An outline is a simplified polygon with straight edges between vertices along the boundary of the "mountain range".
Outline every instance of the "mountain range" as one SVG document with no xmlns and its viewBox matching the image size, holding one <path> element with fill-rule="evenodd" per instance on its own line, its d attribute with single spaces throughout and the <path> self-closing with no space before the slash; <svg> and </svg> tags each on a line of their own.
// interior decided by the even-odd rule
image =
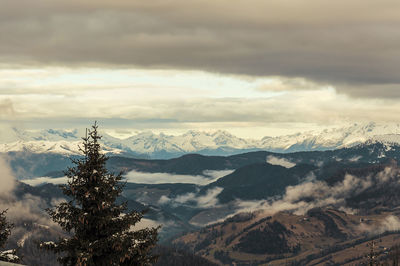
<svg viewBox="0 0 400 266">
<path fill-rule="evenodd" d="M 176 157 L 189 153 L 196 153 L 206 155 L 229 155 L 252 151 L 263 150 L 274 152 L 320 151 L 344 148 L 367 142 L 400 143 L 400 124 L 379 124 L 372 122 L 364 124 L 353 124 L 349 126 L 318 131 L 311 131 L 288 135 L 272 137 L 265 137 L 260 140 L 239 138 L 226 131 L 205 132 L 192 130 L 180 135 L 167 135 L 163 133 L 157 134 L 150 132 L 142 132 L 130 137 L 123 139 L 116 138 L 106 133 L 102 133 L 103 137 L 102 141 L 104 150 L 109 154 L 140 158 L 164 159 Z M 81 138 L 85 133 L 81 130 L 58 130 L 54 129 L 40 130 L 23 130 L 15 128 L 0 129 L 0 153 L 28 151 L 34 153 L 52 153 L 68 155 L 79 154 L 78 146 L 81 142 Z"/>
<path fill-rule="evenodd" d="M 285 264 L 294 265 L 324 265 L 328 263 L 338 266 L 362 261 L 362 257 L 368 250 L 365 246 L 372 237 L 382 239 L 382 259 L 386 258 L 385 249 L 400 243 L 399 197 L 400 181 L 400 144 L 374 139 L 351 147 L 333 150 L 278 153 L 265 151 L 256 151 L 226 156 L 208 156 L 197 154 L 187 154 L 173 159 L 141 159 L 111 154 L 106 167 L 113 172 L 124 172 L 128 181 L 119 200 L 127 202 L 129 209 L 147 209 L 146 223 L 163 225 L 160 235 L 160 243 L 174 244 L 179 248 L 204 257 L 220 265 L 230 265 L 234 263 L 241 265 Z M 21 233 L 15 237 L 10 248 L 20 247 L 26 258 L 34 258 L 35 251 L 30 243 L 34 243 L 35 237 L 56 237 L 58 233 L 46 228 L 48 221 L 41 219 L 43 210 L 63 199 L 58 187 L 51 182 L 63 178 L 63 172 L 70 163 L 67 154 L 51 153 L 32 153 L 25 150 L 8 153 L 9 162 L 15 174 L 26 183 L 19 182 L 14 192 L 15 202 L 11 203 L 16 206 L 22 202 L 30 212 L 29 216 L 22 212 L 23 217 L 17 225 Z M 46 178 L 49 184 L 31 183 L 37 176 Z M 180 183 L 182 177 L 187 178 L 188 182 Z M 153 182 L 160 178 L 163 183 Z"/>
</svg>

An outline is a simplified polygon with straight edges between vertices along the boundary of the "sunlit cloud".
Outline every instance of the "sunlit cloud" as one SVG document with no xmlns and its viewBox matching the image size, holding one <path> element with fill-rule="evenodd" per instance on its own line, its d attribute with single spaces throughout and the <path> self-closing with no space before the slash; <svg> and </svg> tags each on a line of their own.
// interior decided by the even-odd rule
<svg viewBox="0 0 400 266">
<path fill-rule="evenodd" d="M 3 121 L 13 123 L 19 122 L 33 124 L 37 127 L 62 127 L 66 120 L 75 127 L 96 120 L 103 122 L 110 128 L 129 128 L 133 130 L 152 130 L 156 132 L 182 132 L 189 129 L 225 129 L 244 137 L 259 137 L 279 134 L 279 132 L 292 133 L 318 126 L 321 127 L 354 122 L 380 121 L 385 122 L 396 122 L 399 108 L 395 99 L 355 99 L 338 92 L 335 88 L 314 83 L 301 79 L 285 79 L 277 77 L 246 78 L 242 76 L 220 75 L 205 72 L 168 70 L 124 70 L 48 68 L 44 69 L 0 69 L 0 86 L 5 87 L 11 83 L 15 85 L 7 89 L 0 90 L 0 117 Z"/>
</svg>

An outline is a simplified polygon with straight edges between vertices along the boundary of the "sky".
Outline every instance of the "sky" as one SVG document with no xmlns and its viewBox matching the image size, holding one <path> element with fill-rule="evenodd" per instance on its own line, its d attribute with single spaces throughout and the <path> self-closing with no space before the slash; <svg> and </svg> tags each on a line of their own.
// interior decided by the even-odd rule
<svg viewBox="0 0 400 266">
<path fill-rule="evenodd" d="M 400 91 L 400 1 L 342 0 L 234 0 L 156 0 L 152 1 L 98 0 L 79 1 L 75 0 L 2 0 L 0 12 L 0 124 L 33 128 L 73 128 L 86 127 L 96 120 L 106 129 L 129 134 L 144 130 L 178 134 L 190 129 L 209 131 L 223 129 L 242 137 L 257 138 L 370 121 L 392 123 L 398 122 Z"/>
</svg>

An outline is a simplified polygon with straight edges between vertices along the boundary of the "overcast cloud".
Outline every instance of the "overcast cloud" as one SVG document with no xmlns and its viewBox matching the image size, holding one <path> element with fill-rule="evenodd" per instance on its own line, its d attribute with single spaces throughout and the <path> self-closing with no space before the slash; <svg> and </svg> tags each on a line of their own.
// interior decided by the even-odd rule
<svg viewBox="0 0 400 266">
<path fill-rule="evenodd" d="M 128 67 L 135 66 L 150 68 L 190 69 L 243 75 L 299 77 L 324 84 L 334 84 L 339 90 L 353 96 L 382 97 L 400 96 L 397 86 L 400 80 L 397 70 L 400 66 L 399 54 L 400 40 L 399 2 L 392 0 L 377 1 L 369 0 L 351 0 L 345 1 L 311 0 L 289 1 L 274 0 L 266 1 L 255 0 L 225 1 L 190 1 L 178 0 L 145 2 L 141 1 L 60 1 L 40 0 L 36 1 L 22 0 L 18 1 L 6 0 L 2 2 L 0 32 L 0 57 L 5 64 L 59 65 Z"/>
</svg>

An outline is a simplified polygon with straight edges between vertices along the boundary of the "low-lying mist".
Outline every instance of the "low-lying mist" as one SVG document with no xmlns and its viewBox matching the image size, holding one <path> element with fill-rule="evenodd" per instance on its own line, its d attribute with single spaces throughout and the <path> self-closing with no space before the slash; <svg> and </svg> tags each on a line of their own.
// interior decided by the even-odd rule
<svg viewBox="0 0 400 266">
<path fill-rule="evenodd" d="M 165 173 L 153 173 L 141 172 L 133 170 L 129 172 L 124 176 L 127 182 L 135 183 L 150 184 L 176 183 L 185 183 L 201 185 L 206 185 L 217 180 L 218 179 L 233 172 L 233 170 L 205 170 L 202 175 L 185 175 Z"/>
<path fill-rule="evenodd" d="M 14 248 L 17 246 L 22 247 L 24 246 L 25 242 L 32 234 L 34 228 L 48 229 L 56 232 L 60 231 L 59 226 L 52 221 L 46 213 L 44 209 L 51 207 L 51 204 L 46 203 L 42 198 L 26 193 L 20 197 L 15 194 L 18 184 L 7 162 L 7 158 L 0 157 L 0 171 L 1 175 L 0 177 L 1 181 L 0 192 L 0 210 L 7 210 L 6 217 L 8 221 L 14 224 L 8 244 L 9 247 Z M 55 204 L 60 199 L 53 199 Z"/>
<path fill-rule="evenodd" d="M 383 186 L 400 186 L 400 170 L 396 167 L 387 167 L 379 173 L 360 177 L 346 173 L 343 180 L 330 186 L 324 181 L 315 180 L 312 175 L 303 183 L 293 186 L 286 187 L 285 193 L 281 197 L 255 201 L 245 201 L 237 199 L 234 204 L 238 207 L 237 212 L 246 211 L 264 210 L 266 212 L 273 214 L 280 211 L 290 211 L 296 214 L 303 215 L 309 210 L 313 208 L 331 206 L 349 212 L 353 212 L 357 210 L 351 210 L 348 206 L 346 200 L 372 188 L 376 189 Z"/>
<path fill-rule="evenodd" d="M 125 181 L 129 183 L 146 184 L 156 184 L 177 183 L 181 183 L 202 185 L 206 185 L 215 181 L 222 177 L 232 173 L 235 170 L 205 170 L 202 175 L 185 175 L 166 173 L 154 173 L 142 172 L 133 170 L 124 175 Z M 65 177 L 44 177 L 46 176 L 20 180 L 20 181 L 24 183 L 32 186 L 36 186 L 48 183 L 51 184 L 66 184 L 69 178 Z"/>
</svg>

